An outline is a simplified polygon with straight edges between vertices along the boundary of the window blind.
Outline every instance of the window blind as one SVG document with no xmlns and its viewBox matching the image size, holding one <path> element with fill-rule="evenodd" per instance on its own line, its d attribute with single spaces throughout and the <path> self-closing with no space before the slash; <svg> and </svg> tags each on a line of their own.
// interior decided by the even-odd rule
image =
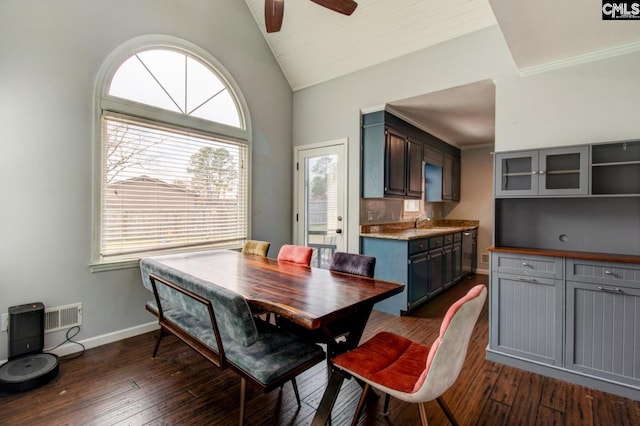
<svg viewBox="0 0 640 426">
<path fill-rule="evenodd" d="M 135 257 L 140 254 L 169 249 L 230 244 L 247 238 L 248 209 L 248 176 L 247 163 L 248 149 L 244 144 L 152 124 L 142 120 L 104 113 L 102 123 L 103 139 L 101 201 L 100 254 L 103 259 Z"/>
</svg>

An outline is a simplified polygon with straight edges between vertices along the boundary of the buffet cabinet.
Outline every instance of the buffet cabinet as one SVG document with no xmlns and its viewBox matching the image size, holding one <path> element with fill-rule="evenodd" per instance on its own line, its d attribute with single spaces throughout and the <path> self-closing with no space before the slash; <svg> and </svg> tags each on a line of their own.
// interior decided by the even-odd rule
<svg viewBox="0 0 640 426">
<path fill-rule="evenodd" d="M 533 254 L 526 249 L 493 248 L 491 253 L 490 310 L 490 336 L 487 354 L 488 359 L 635 399 L 640 399 L 640 357 L 636 356 L 640 350 L 640 258 L 628 255 L 629 263 L 614 261 L 618 258 L 595 260 L 596 255 L 575 253 L 570 258 L 568 253 L 550 251 L 549 256 Z"/>
</svg>

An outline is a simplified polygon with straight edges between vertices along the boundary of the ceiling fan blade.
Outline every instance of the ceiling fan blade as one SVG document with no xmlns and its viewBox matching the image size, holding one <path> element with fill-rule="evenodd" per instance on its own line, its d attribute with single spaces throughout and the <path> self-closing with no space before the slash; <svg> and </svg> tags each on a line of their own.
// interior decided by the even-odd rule
<svg viewBox="0 0 640 426">
<path fill-rule="evenodd" d="M 358 5 L 356 1 L 350 0 L 310 0 L 315 3 L 337 12 L 346 15 L 351 15 Z"/>
<path fill-rule="evenodd" d="M 283 20 L 284 6 L 284 0 L 265 0 L 265 24 L 267 33 L 278 32 L 281 28 Z"/>
</svg>

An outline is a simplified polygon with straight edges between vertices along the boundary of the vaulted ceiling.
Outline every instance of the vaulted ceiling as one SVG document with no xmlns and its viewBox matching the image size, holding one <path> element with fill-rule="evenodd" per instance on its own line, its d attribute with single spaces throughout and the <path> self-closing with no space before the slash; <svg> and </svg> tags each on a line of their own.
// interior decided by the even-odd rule
<svg viewBox="0 0 640 426">
<path fill-rule="evenodd" d="M 515 63 L 522 75 L 526 75 L 640 50 L 640 20 L 610 21 L 602 19 L 602 2 L 597 0 L 357 0 L 358 6 L 351 16 L 345 16 L 322 7 L 308 0 L 285 0 L 283 24 L 280 32 L 266 33 L 264 21 L 264 0 L 245 0 L 291 87 L 295 91 L 497 24 L 505 37 Z M 438 103 L 436 110 L 451 108 L 461 100 L 465 100 L 464 109 L 485 113 L 484 120 L 493 118 L 493 104 L 486 99 L 478 99 L 478 105 L 474 106 L 470 94 L 478 95 L 484 93 L 493 96 L 493 91 L 484 81 L 478 86 L 456 88 L 449 93 L 440 93 L 395 103 L 396 110 L 415 115 L 416 120 L 431 119 L 421 106 L 430 102 Z M 448 142 L 454 143 L 470 138 L 480 143 L 477 135 L 450 135 Z M 455 128 L 466 127 L 459 120 Z M 452 99 L 451 105 L 445 106 L 446 99 Z"/>
</svg>

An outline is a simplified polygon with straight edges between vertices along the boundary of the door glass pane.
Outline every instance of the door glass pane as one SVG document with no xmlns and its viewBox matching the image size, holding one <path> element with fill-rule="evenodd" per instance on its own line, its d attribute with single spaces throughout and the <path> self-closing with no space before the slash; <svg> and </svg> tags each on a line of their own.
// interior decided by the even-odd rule
<svg viewBox="0 0 640 426">
<path fill-rule="evenodd" d="M 327 269 L 337 246 L 336 244 L 337 232 L 341 232 L 341 219 L 338 215 L 338 198 L 337 189 L 338 181 L 337 176 L 338 156 L 334 154 L 312 157 L 307 157 L 306 162 L 305 190 L 306 220 L 305 239 L 306 245 L 313 248 L 312 266 L 323 268 Z"/>
</svg>

